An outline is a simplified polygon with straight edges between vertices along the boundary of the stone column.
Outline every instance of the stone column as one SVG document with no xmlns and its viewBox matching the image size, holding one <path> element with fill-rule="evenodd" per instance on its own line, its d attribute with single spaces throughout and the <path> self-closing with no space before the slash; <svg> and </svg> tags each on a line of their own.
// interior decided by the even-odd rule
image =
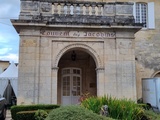
<svg viewBox="0 0 160 120">
<path fill-rule="evenodd" d="M 95 9 L 96 5 L 94 4 L 90 5 L 92 6 L 92 15 L 95 15 L 95 11 L 96 13 Z"/>
<path fill-rule="evenodd" d="M 105 95 L 104 86 L 105 88 L 104 79 L 104 68 L 98 68 L 96 69 L 97 73 L 97 96 L 104 96 Z"/>
<path fill-rule="evenodd" d="M 77 9 L 76 11 L 77 4 L 75 4 L 77 3 L 73 4 L 73 14 L 76 15 L 77 13 Z"/>
<path fill-rule="evenodd" d="M 58 14 L 58 3 L 54 3 L 54 14 Z"/>
<path fill-rule="evenodd" d="M 60 3 L 61 7 L 61 14 L 64 14 L 64 6 L 65 4 L 64 3 Z"/>
<path fill-rule="evenodd" d="M 83 8 L 84 4 L 79 4 L 80 8 L 80 15 L 83 15 Z"/>
<path fill-rule="evenodd" d="M 52 67 L 52 77 L 51 81 L 52 79 L 51 84 L 51 104 L 57 104 L 57 88 L 58 84 L 57 86 L 58 80 L 57 82 L 58 78 L 58 70 L 59 68 L 58 67 L 54 67 L 53 69 Z"/>
<path fill-rule="evenodd" d="M 86 8 L 86 15 L 89 15 L 89 7 L 90 5 L 89 4 L 85 4 Z"/>
<path fill-rule="evenodd" d="M 70 3 L 67 3 L 67 14 L 69 15 L 71 11 L 70 9 L 71 5 Z"/>
<path fill-rule="evenodd" d="M 103 6 L 99 4 L 98 7 L 98 16 L 101 16 L 102 14 L 101 7 Z"/>
</svg>

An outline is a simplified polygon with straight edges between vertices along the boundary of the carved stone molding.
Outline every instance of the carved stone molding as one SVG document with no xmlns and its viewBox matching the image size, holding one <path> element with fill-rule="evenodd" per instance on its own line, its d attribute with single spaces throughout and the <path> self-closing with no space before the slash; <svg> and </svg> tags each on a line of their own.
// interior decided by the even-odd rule
<svg viewBox="0 0 160 120">
<path fill-rule="evenodd" d="M 37 46 L 37 44 L 36 40 L 23 40 L 21 44 L 22 47 L 33 47 Z"/>
<path fill-rule="evenodd" d="M 39 2 L 35 1 L 21 1 L 21 12 L 25 12 L 34 11 L 38 11 L 39 9 Z"/>
<path fill-rule="evenodd" d="M 96 68 L 96 70 L 99 74 L 99 72 L 104 72 L 105 68 L 103 67 L 100 67 Z"/>
<path fill-rule="evenodd" d="M 67 51 L 73 48 L 81 48 L 88 51 L 85 52 L 90 51 L 88 53 L 92 56 L 95 61 L 96 65 L 98 68 L 103 66 L 102 62 L 99 55 L 97 53 L 94 49 L 89 46 L 85 44 L 75 43 L 76 44 L 71 44 L 67 46 L 66 46 L 62 49 L 60 51 L 57 55 L 56 57 L 54 66 L 57 67 L 58 67 L 58 63 L 60 59 L 66 51 Z"/>
<path fill-rule="evenodd" d="M 52 67 L 53 72 L 54 71 L 58 71 L 59 67 Z"/>
<path fill-rule="evenodd" d="M 51 3 L 43 2 L 41 4 L 41 12 L 46 12 L 44 13 L 48 12 L 51 13 L 52 11 L 51 12 L 52 8 L 52 4 Z"/>
</svg>

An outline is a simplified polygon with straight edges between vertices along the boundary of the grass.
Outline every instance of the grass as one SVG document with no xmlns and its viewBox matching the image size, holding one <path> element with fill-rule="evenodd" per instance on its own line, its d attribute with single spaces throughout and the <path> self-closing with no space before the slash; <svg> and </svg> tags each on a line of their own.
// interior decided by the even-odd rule
<svg viewBox="0 0 160 120">
<path fill-rule="evenodd" d="M 156 113 L 152 111 L 154 110 L 146 110 L 144 111 L 147 118 L 147 120 L 160 120 L 160 113 Z"/>
<path fill-rule="evenodd" d="M 142 117 L 145 116 L 144 109 L 137 104 L 133 101 L 126 99 L 120 99 L 114 98 L 107 96 L 108 97 L 104 96 L 105 97 L 90 97 L 81 102 L 81 105 L 90 110 L 91 110 L 95 113 L 99 114 L 100 111 L 102 106 L 104 105 L 108 105 L 109 110 L 107 111 L 109 111 L 109 115 L 111 118 L 125 120 L 141 120 Z"/>
</svg>

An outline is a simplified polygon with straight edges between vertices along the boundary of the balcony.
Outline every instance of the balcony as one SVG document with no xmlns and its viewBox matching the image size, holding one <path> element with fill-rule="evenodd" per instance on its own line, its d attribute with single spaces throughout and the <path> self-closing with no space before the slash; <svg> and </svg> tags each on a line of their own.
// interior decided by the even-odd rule
<svg viewBox="0 0 160 120">
<path fill-rule="evenodd" d="M 52 0 L 21 0 L 21 11 L 19 17 L 19 22 L 22 21 L 32 22 L 37 23 L 42 22 L 47 24 L 74 25 L 125 25 L 134 26 L 136 25 L 134 20 L 133 13 L 133 3 L 123 2 L 114 2 L 110 3 L 102 2 L 94 2 L 78 1 Z"/>
</svg>

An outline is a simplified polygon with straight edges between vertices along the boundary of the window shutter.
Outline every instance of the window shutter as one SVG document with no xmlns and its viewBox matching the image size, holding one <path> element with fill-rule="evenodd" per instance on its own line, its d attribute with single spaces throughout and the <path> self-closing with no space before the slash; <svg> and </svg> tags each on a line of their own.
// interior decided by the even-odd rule
<svg viewBox="0 0 160 120">
<path fill-rule="evenodd" d="M 154 7 L 154 2 L 149 2 L 148 5 L 148 28 L 153 29 L 155 28 L 155 19 L 154 10 L 155 12 Z"/>
<path fill-rule="evenodd" d="M 133 6 L 133 15 L 136 22 L 136 3 L 134 1 Z"/>
</svg>

